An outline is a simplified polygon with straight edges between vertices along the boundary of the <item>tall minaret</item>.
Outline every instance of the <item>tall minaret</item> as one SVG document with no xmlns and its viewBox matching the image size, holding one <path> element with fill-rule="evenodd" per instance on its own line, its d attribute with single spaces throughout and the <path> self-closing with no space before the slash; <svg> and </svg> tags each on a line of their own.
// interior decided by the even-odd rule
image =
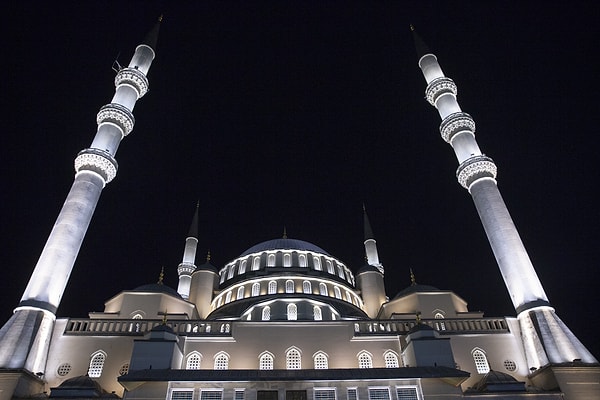
<svg viewBox="0 0 600 400">
<path fill-rule="evenodd" d="M 384 275 L 384 268 L 379 260 L 377 247 L 375 237 L 372 230 L 368 216 L 366 212 L 366 208 L 363 203 L 364 229 L 364 240 L 365 252 L 368 264 L 375 267 Z"/>
<path fill-rule="evenodd" d="M 98 130 L 89 149 L 84 149 L 76 156 L 74 164 L 76 170 L 74 181 L 37 263 L 20 302 L 9 320 L 0 331 L 0 368 L 23 368 L 37 374 L 44 374 L 47 354 L 56 312 L 62 297 L 79 250 L 103 188 L 117 175 L 117 162 L 114 158 L 121 140 L 131 132 L 135 121 L 132 112 L 136 103 L 148 90 L 147 74 L 155 55 L 160 19 L 136 50 L 128 66 L 119 70 L 115 78 L 115 93 L 110 103 L 102 107 L 97 115 Z"/>
<path fill-rule="evenodd" d="M 177 291 L 186 301 L 189 297 L 191 282 L 191 277 L 196 268 L 195 262 L 198 239 L 198 218 L 199 202 L 198 202 L 190 227 L 186 240 L 183 258 L 177 269 L 179 277 L 179 281 Z"/>
<path fill-rule="evenodd" d="M 499 191 L 496 180 L 497 168 L 492 159 L 482 154 L 475 138 L 475 123 L 469 114 L 462 112 L 456 99 L 457 87 L 453 81 L 445 76 L 434 54 L 432 54 L 411 26 L 419 58 L 419 65 L 427 82 L 426 98 L 431 105 L 436 107 L 442 120 L 440 127 L 442 138 L 452 146 L 459 163 L 456 175 L 460 184 L 471 194 L 517 314 L 520 325 L 529 368 L 537 368 L 549 364 L 569 362 L 579 360 L 585 363 L 596 363 L 597 361 L 559 318 L 550 304 Z"/>
</svg>

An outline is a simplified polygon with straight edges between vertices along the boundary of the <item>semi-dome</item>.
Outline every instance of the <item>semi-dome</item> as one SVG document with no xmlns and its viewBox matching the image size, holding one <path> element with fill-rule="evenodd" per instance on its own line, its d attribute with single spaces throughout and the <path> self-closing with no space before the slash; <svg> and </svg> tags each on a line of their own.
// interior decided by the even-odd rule
<svg viewBox="0 0 600 400">
<path fill-rule="evenodd" d="M 239 256 L 240 257 L 255 253 L 272 250 L 298 250 L 319 253 L 329 255 L 325 250 L 311 243 L 302 240 L 285 238 L 277 238 L 279 239 L 268 240 L 253 246 L 248 249 Z"/>
</svg>

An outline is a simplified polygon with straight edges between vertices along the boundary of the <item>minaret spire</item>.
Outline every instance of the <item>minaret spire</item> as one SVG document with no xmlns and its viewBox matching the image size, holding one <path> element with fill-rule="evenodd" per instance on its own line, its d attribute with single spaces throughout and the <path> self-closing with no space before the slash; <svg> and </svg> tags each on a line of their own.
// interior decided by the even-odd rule
<svg viewBox="0 0 600 400">
<path fill-rule="evenodd" d="M 199 202 L 198 200 L 195 211 L 186 240 L 183 258 L 177 269 L 179 277 L 179 282 L 177 290 L 180 295 L 185 299 L 189 298 L 191 282 L 191 276 L 196 268 L 195 262 L 198 240 L 198 224 Z"/>
<path fill-rule="evenodd" d="M 117 163 L 115 156 L 121 140 L 131 132 L 135 122 L 132 112 L 136 103 L 148 90 L 148 80 L 146 76 L 155 56 L 154 48 L 144 43 L 138 46 L 128 66 L 119 70 L 115 78 L 115 93 L 110 103 L 102 107 L 96 117 L 98 129 L 90 147 L 81 151 L 75 159 L 75 176 L 74 181 L 29 281 L 20 302 L 13 315 L 0 331 L 0 368 L 23 368 L 34 373 L 44 373 L 48 349 L 55 318 L 55 313 L 61 300 L 79 250 L 104 186 L 115 178 L 117 171 Z M 154 38 L 155 40 L 158 32 L 157 27 Z"/>
<path fill-rule="evenodd" d="M 462 112 L 457 100 L 457 85 L 444 75 L 435 55 L 430 52 L 411 26 L 419 56 L 419 65 L 427 82 L 426 99 L 437 109 L 442 120 L 440 127 L 442 138 L 452 146 L 459 163 L 456 175 L 460 184 L 471 194 L 515 309 L 521 326 L 523 343 L 526 350 L 528 367 L 537 368 L 552 363 L 572 362 L 575 358 L 587 363 L 598 362 L 558 317 L 549 302 L 543 288 L 497 186 L 496 179 L 497 168 L 492 159 L 482 154 L 475 138 L 475 123 L 469 114 Z"/>
<path fill-rule="evenodd" d="M 375 237 L 373 233 L 369 219 L 367 214 L 365 205 L 363 204 L 364 233 L 364 240 L 365 252 L 368 264 L 375 267 L 384 275 L 384 268 L 379 260 L 377 247 Z"/>
</svg>

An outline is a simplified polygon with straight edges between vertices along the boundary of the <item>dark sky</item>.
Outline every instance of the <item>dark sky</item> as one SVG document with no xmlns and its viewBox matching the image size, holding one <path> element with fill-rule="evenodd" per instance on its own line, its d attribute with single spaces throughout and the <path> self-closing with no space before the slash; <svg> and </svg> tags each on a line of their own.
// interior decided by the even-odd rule
<svg viewBox="0 0 600 400">
<path fill-rule="evenodd" d="M 425 83 L 418 66 L 408 25 L 412 22 L 459 87 L 459 103 L 477 122 L 477 139 L 483 151 L 497 162 L 499 186 L 548 295 L 558 314 L 595 355 L 600 357 L 598 306 L 600 213 L 597 206 L 599 105 L 598 6 L 588 2 L 407 2 L 184 2 L 120 1 L 43 4 L 22 2 L 4 7 L 0 47 L 2 58 L 1 108 L 0 229 L 2 240 L 1 320 L 6 320 L 19 300 L 72 181 L 74 155 L 90 144 L 96 129 L 95 114 L 114 94 L 112 63 L 116 56 L 124 65 L 160 13 L 164 13 L 156 59 L 149 73 L 150 91 L 135 107 L 136 126 L 118 150 L 119 176 L 105 188 L 58 312 L 59 316 L 80 316 L 103 309 L 103 302 L 122 290 L 157 281 L 161 266 L 166 266 L 166 284 L 177 287 L 176 271 L 195 204 L 200 200 L 199 264 L 210 248 L 213 264 L 219 267 L 256 243 L 281 236 L 284 225 L 290 237 L 316 243 L 356 271 L 363 263 L 362 202 L 366 204 L 386 271 L 386 286 L 389 297 L 410 284 L 409 267 L 414 269 L 418 282 L 453 290 L 467 301 L 471 310 L 483 310 L 487 316 L 515 315 L 471 199 L 454 177 L 457 164 L 453 151 L 438 135 L 439 115 L 424 99 Z"/>
</svg>

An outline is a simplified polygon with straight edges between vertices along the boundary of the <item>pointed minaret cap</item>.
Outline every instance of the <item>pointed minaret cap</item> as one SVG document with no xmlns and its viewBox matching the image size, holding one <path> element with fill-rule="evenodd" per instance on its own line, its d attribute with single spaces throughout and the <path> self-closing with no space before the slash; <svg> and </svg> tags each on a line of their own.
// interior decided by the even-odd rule
<svg viewBox="0 0 600 400">
<path fill-rule="evenodd" d="M 364 227 L 364 240 L 375 239 L 375 237 L 372 230 L 369 219 L 366 212 L 366 208 L 363 202 Z"/>
<path fill-rule="evenodd" d="M 417 56 L 420 60 L 424 55 L 428 54 L 431 54 L 431 51 L 422 39 L 416 32 L 414 27 L 411 23 L 410 28 L 410 29 L 413 35 L 413 38 Z"/>
<path fill-rule="evenodd" d="M 283 234 L 282 238 L 285 239 L 289 238 L 288 237 L 287 234 L 287 230 L 285 226 L 284 226 L 283 230 Z"/>
<path fill-rule="evenodd" d="M 415 286 L 417 283 L 416 284 L 416 279 L 413 271 L 411 267 L 410 270 L 410 274 L 411 286 Z"/>
<path fill-rule="evenodd" d="M 149 46 L 150 47 L 154 50 L 156 50 L 156 48 L 158 37 L 161 21 L 162 23 L 163 15 L 161 14 L 151 30 L 148 32 L 142 43 Z"/>
<path fill-rule="evenodd" d="M 199 206 L 199 202 L 198 200 L 195 212 L 191 223 L 187 237 L 192 237 L 197 239 L 198 237 L 198 220 Z"/>
</svg>

